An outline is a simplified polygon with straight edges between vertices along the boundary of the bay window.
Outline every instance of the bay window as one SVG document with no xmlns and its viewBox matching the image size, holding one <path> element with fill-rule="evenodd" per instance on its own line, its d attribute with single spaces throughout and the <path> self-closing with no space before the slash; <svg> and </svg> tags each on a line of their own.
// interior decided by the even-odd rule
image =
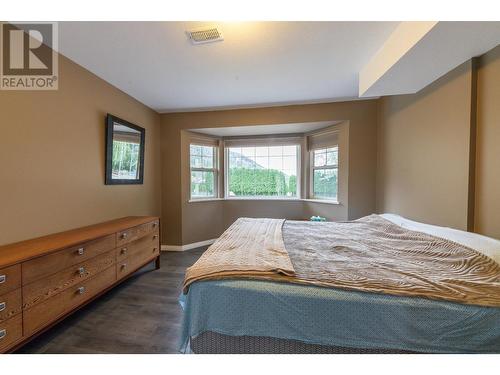
<svg viewBox="0 0 500 375">
<path fill-rule="evenodd" d="M 345 171 L 346 161 L 345 156 L 347 133 L 346 125 L 339 125 L 333 128 L 297 135 L 284 136 L 228 137 L 212 137 L 193 133 L 189 134 L 190 186 L 190 200 L 235 199 L 301 199 L 323 201 L 327 203 L 338 204 L 340 200 L 346 201 L 347 184 Z M 340 155 L 340 143 L 344 153 Z M 341 159 L 343 167 L 338 166 Z"/>
</svg>

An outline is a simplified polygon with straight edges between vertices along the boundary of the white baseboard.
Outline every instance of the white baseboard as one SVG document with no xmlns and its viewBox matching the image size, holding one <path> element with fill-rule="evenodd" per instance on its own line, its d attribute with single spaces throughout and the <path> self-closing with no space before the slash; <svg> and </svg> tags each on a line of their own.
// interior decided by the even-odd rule
<svg viewBox="0 0 500 375">
<path fill-rule="evenodd" d="M 185 251 L 213 244 L 216 240 L 217 239 L 211 239 L 209 240 L 203 241 L 189 244 L 185 245 L 162 245 L 161 248 L 162 251 Z"/>
</svg>

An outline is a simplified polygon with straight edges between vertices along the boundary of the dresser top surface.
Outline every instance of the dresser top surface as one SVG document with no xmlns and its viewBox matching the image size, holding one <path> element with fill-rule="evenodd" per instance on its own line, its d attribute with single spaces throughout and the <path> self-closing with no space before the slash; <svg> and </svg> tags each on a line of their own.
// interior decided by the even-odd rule
<svg viewBox="0 0 500 375">
<path fill-rule="evenodd" d="M 129 216 L 88 226 L 70 230 L 41 237 L 6 245 L 0 246 L 0 268 L 5 267 L 22 262 L 57 251 L 118 232 L 159 219 L 157 216 Z"/>
</svg>

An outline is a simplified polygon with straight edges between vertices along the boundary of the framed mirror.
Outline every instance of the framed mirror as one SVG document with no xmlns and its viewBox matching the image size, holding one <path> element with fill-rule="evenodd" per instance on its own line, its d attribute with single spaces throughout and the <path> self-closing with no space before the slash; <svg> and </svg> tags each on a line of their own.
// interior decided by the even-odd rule
<svg viewBox="0 0 500 375">
<path fill-rule="evenodd" d="M 105 185 L 143 184 L 144 166 L 145 129 L 141 127 L 121 119 L 115 116 L 108 114 L 106 118 L 106 132 Z"/>
</svg>

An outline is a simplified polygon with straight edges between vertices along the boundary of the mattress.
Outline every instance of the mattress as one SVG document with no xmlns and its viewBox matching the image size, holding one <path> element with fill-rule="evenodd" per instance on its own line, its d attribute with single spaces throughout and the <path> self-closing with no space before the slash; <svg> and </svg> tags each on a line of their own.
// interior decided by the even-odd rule
<svg viewBox="0 0 500 375">
<path fill-rule="evenodd" d="M 469 305 L 423 298 L 351 291 L 316 286 L 252 280 L 225 279 L 227 280 L 199 281 L 191 285 L 187 295 L 181 295 L 180 302 L 184 309 L 184 316 L 180 349 L 182 353 L 188 351 L 192 339 L 194 351 L 211 352 L 215 346 L 207 347 L 207 343 L 220 340 L 217 351 L 225 352 L 241 352 L 237 345 L 249 348 L 263 343 L 262 338 L 297 341 L 304 344 L 323 347 L 357 349 L 353 352 L 396 352 L 449 353 L 500 353 L 500 308 Z M 435 228 L 420 228 L 421 232 Z M 274 342 L 269 348 L 276 347 Z M 399 219 L 393 216 L 391 221 Z"/>
</svg>

